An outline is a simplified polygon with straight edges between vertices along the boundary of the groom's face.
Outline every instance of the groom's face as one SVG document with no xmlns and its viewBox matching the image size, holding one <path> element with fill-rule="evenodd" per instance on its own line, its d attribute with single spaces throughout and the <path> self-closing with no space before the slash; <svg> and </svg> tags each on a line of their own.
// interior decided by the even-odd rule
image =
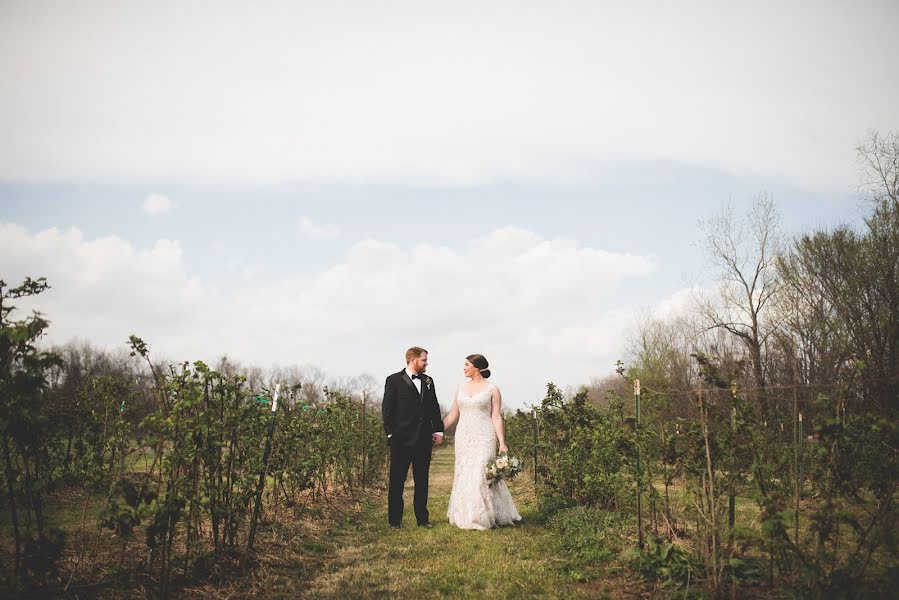
<svg viewBox="0 0 899 600">
<path fill-rule="evenodd" d="M 424 353 L 419 356 L 412 358 L 409 364 L 411 370 L 417 374 L 421 374 L 425 372 L 427 367 L 428 361 L 428 357 L 427 353 Z"/>
</svg>

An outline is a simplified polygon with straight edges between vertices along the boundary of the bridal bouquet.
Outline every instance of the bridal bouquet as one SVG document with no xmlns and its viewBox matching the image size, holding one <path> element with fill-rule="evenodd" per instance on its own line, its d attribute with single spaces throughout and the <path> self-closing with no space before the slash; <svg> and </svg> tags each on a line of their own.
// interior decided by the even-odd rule
<svg viewBox="0 0 899 600">
<path fill-rule="evenodd" d="M 485 468 L 488 486 L 492 486 L 496 481 L 503 480 L 511 480 L 523 470 L 523 465 L 521 460 L 515 457 L 510 457 L 506 454 L 501 454 L 492 461 L 487 464 Z"/>
</svg>

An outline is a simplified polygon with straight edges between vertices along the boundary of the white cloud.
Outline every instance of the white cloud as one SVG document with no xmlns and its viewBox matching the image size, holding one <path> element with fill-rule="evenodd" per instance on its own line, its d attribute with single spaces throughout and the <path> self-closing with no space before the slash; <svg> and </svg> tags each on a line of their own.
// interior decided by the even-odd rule
<svg viewBox="0 0 899 600">
<path fill-rule="evenodd" d="M 623 333 L 631 319 L 629 310 L 610 305 L 615 291 L 630 280 L 649 277 L 656 267 L 653 258 L 609 252 L 562 239 L 547 239 L 511 226 L 472 240 L 457 248 L 424 244 L 409 248 L 374 239 L 356 242 L 339 262 L 312 276 L 249 285 L 226 297 L 187 273 L 179 243 L 161 239 L 150 249 L 138 250 L 116 236 L 89 240 L 77 229 L 62 232 L 54 228 L 31 234 L 17 224 L 0 224 L 0 270 L 13 281 L 26 275 L 47 276 L 53 288 L 38 303 L 52 321 L 49 340 L 62 343 L 77 335 L 102 345 L 122 347 L 129 333 L 137 333 L 153 344 L 157 354 L 178 360 L 213 359 L 223 354 L 257 365 L 316 364 L 332 375 L 373 374 L 379 378 L 402 367 L 405 348 L 418 344 L 431 350 L 431 371 L 437 381 L 441 400 L 447 405 L 461 377 L 462 358 L 473 352 L 486 354 L 510 407 L 540 401 L 548 380 L 563 385 L 585 383 L 594 375 L 608 373 L 623 350 Z"/>
<path fill-rule="evenodd" d="M 667 3 L 437 2 L 261 3 L 250 19 L 238 2 L 124 4 L 110 0 L 90 4 L 5 3 L 0 21 L 0 179 L 55 180 L 106 179 L 257 183 L 336 180 L 342 183 L 465 184 L 498 181 L 552 181 L 593 177 L 598 170 L 631 161 L 672 161 L 742 173 L 772 173 L 809 186 L 855 185 L 854 145 L 869 127 L 894 128 L 899 92 L 894 76 L 899 45 L 893 26 L 899 19 L 899 3 L 883 0 L 731 3 L 725 11 L 713 0 Z"/>
<path fill-rule="evenodd" d="M 177 207 L 167 196 L 158 194 L 151 194 L 145 200 L 141 207 L 144 214 L 153 217 L 164 215 L 169 213 Z"/>
<path fill-rule="evenodd" d="M 459 382 L 462 357 L 473 352 L 483 353 L 498 367 L 494 371 L 512 406 L 539 401 L 547 380 L 575 384 L 587 381 L 590 375 L 609 371 L 619 353 L 628 312 L 607 306 L 616 288 L 630 279 L 649 276 L 656 264 L 648 257 L 612 253 L 563 240 L 545 240 L 528 231 L 509 227 L 472 240 L 460 249 L 425 244 L 407 248 L 376 240 L 364 240 L 350 248 L 340 263 L 310 279 L 280 281 L 269 286 L 244 289 L 233 298 L 226 313 L 242 315 L 265 335 L 248 336 L 241 321 L 222 331 L 226 346 L 240 342 L 248 352 L 284 363 L 296 356 L 332 371 L 336 365 L 365 365 L 369 372 L 383 374 L 401 368 L 404 348 L 418 343 L 431 350 L 433 375 L 443 383 L 439 388 L 446 403 L 455 382 Z"/>
<path fill-rule="evenodd" d="M 113 236 L 87 240 L 76 227 L 63 232 L 54 227 L 32 234 L 19 225 L 0 222 L 0 270 L 8 283 L 16 284 L 26 277 L 46 277 L 52 289 L 32 300 L 19 300 L 14 304 L 21 309 L 36 309 L 45 313 L 51 322 L 48 340 L 62 343 L 74 337 L 86 338 L 104 346 L 123 346 L 132 333 L 170 342 L 172 350 L 188 350 L 184 340 L 197 328 L 205 327 L 202 320 L 207 295 L 199 281 L 187 275 L 180 246 L 175 240 L 159 239 L 150 249 L 136 250 L 124 239 Z"/>
<path fill-rule="evenodd" d="M 329 239 L 337 237 L 340 233 L 339 229 L 331 225 L 325 224 L 320 224 L 313 222 L 309 217 L 305 216 L 301 218 L 299 229 L 302 236 L 317 239 Z"/>
<path fill-rule="evenodd" d="M 652 316 L 657 319 L 670 319 L 689 316 L 695 313 L 697 296 L 709 292 L 706 288 L 694 286 L 680 289 L 658 302 L 652 310 Z"/>
</svg>

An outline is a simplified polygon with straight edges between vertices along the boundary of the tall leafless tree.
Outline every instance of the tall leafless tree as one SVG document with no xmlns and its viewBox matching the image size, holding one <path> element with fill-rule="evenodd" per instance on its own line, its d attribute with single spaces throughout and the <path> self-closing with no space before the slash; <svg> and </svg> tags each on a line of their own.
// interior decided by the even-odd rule
<svg viewBox="0 0 899 600">
<path fill-rule="evenodd" d="M 781 286 L 777 265 L 777 259 L 783 247 L 779 215 L 771 198 L 765 193 L 759 197 L 745 216 L 738 219 L 732 205 L 728 205 L 717 215 L 700 223 L 700 227 L 705 235 L 702 246 L 715 270 L 719 283 L 718 294 L 701 296 L 697 304 L 708 329 L 722 329 L 739 339 L 746 351 L 751 370 L 751 378 L 764 415 L 769 411 L 766 387 L 765 346 L 770 336 L 776 329 L 776 324 L 765 318 Z"/>
<path fill-rule="evenodd" d="M 891 204 L 894 209 L 899 209 L 899 131 L 894 130 L 882 135 L 876 131 L 872 131 L 859 144 L 856 149 L 858 161 L 861 168 L 861 190 L 863 194 L 876 203 L 887 202 Z"/>
</svg>

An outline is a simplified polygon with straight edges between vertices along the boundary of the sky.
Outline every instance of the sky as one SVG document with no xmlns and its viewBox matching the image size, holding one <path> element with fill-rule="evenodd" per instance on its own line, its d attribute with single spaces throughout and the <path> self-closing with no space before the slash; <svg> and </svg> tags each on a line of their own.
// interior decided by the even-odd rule
<svg viewBox="0 0 899 600">
<path fill-rule="evenodd" d="M 775 199 L 786 235 L 861 221 L 855 148 L 868 131 L 898 128 L 899 5 L 894 2 L 327 2 L 4 2 L 0 7 L 0 278 L 13 285 L 26 276 L 46 276 L 53 288 L 32 304 L 50 317 L 49 344 L 78 338 L 114 350 L 134 332 L 150 342 L 154 354 L 176 361 L 228 357 L 257 366 L 313 365 L 334 376 L 384 376 L 401 368 L 407 346 L 427 347 L 440 400 L 449 405 L 467 354 L 484 353 L 509 408 L 538 404 L 548 381 L 573 387 L 612 373 L 638 315 L 682 310 L 691 287 L 711 285 L 697 224 L 731 202 L 739 214 L 763 193 Z"/>
</svg>

